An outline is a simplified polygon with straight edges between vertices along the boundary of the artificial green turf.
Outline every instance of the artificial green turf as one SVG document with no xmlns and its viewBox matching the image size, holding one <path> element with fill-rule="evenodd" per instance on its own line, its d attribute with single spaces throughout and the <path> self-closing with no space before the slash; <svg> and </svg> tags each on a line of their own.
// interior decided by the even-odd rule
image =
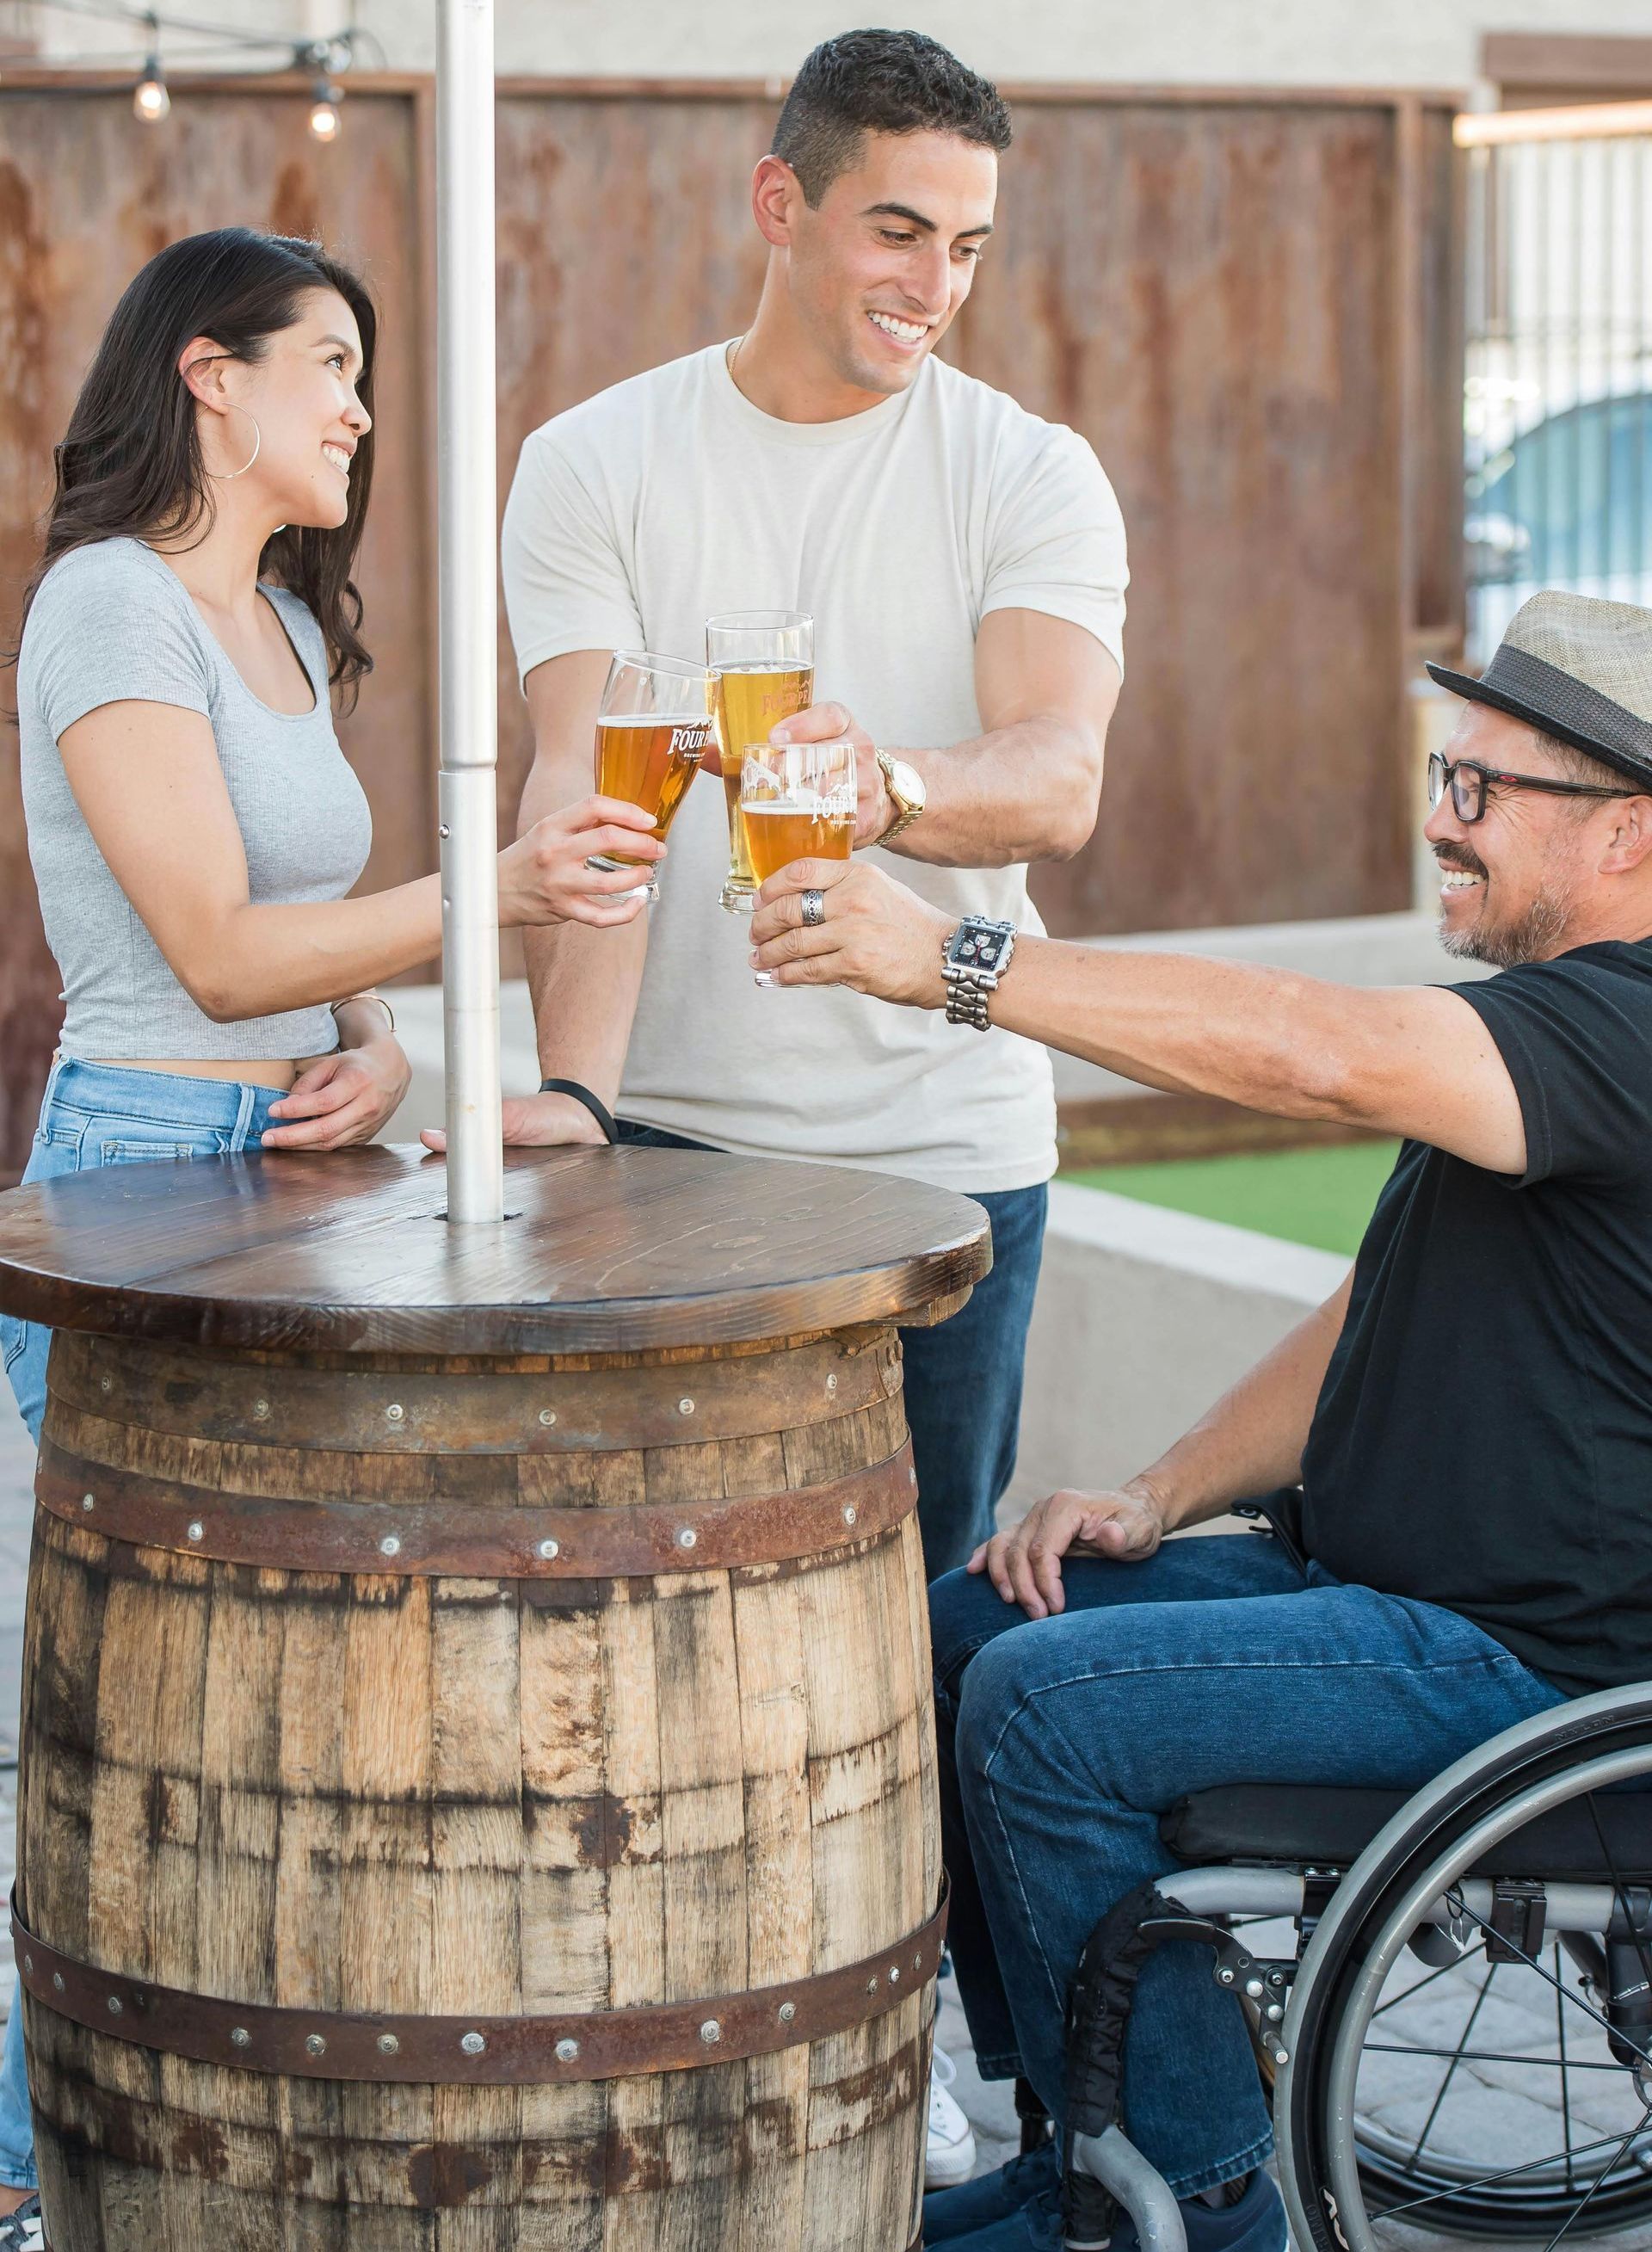
<svg viewBox="0 0 1652 2252">
<path fill-rule="evenodd" d="M 1333 1252 L 1354 1254 L 1399 1150 L 1397 1142 L 1383 1141 L 1318 1146 L 1301 1150 L 1089 1169 L 1062 1176 L 1065 1179 Z"/>
</svg>

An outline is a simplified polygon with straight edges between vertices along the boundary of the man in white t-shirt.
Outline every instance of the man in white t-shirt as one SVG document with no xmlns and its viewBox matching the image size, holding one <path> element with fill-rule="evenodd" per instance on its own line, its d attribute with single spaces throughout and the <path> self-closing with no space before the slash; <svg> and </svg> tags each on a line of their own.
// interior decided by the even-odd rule
<svg viewBox="0 0 1652 2252">
<path fill-rule="evenodd" d="M 975 912 L 1036 929 L 1024 864 L 1079 851 L 1094 827 L 1107 728 L 1120 685 L 1126 571 L 1123 526 L 1112 490 L 1086 441 L 932 357 L 968 292 L 993 223 L 998 154 L 1010 142 L 1010 115 L 995 88 L 920 34 L 865 31 L 828 40 L 804 61 L 752 184 L 753 216 L 770 250 L 763 295 L 746 334 L 624 382 L 545 423 L 524 445 L 504 520 L 503 588 L 537 747 L 519 817 L 524 825 L 590 789 L 597 704 L 616 648 L 703 659 L 707 617 L 740 609 L 798 609 L 814 618 L 818 704 L 786 724 L 793 739 L 854 735 L 859 750 L 859 846 L 892 852 L 906 879 L 955 918 Z M 884 1008 L 851 992 L 773 993 L 753 986 L 746 921 L 718 907 L 729 847 L 722 789 L 703 778 L 678 810 L 649 921 L 600 933 L 572 923 L 528 938 L 543 1074 L 573 1088 L 506 1103 L 506 1136 L 517 1143 L 602 1139 L 616 1110 L 621 1137 L 876 1167 L 970 1193 L 991 1213 L 996 1264 L 960 1316 L 906 1337 L 906 1387 L 930 1572 L 950 1569 L 987 1535 L 1013 1465 L 1022 1366 L 1055 1150 L 1052 1070 L 1038 1045 Z M 647 286 L 616 261 L 615 288 Z"/>
</svg>

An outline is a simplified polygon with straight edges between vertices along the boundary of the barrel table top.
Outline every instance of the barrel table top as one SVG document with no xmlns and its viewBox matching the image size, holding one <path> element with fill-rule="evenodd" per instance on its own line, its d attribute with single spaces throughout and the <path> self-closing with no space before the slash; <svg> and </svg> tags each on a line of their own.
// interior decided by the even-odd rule
<svg viewBox="0 0 1652 2252">
<path fill-rule="evenodd" d="M 910 1319 L 977 1282 L 991 1265 L 989 1227 L 982 1208 L 962 1196 L 890 1176 L 843 1166 L 634 1147 L 508 1150 L 504 1223 L 457 1226 L 446 1221 L 446 1166 L 415 1146 L 371 1146 L 334 1152 L 120 1164 L 39 1183 L 0 1196 L 0 1311 L 59 1328 L 220 1348 L 455 1354 L 573 1354 L 739 1342 L 871 1321 Z"/>
</svg>

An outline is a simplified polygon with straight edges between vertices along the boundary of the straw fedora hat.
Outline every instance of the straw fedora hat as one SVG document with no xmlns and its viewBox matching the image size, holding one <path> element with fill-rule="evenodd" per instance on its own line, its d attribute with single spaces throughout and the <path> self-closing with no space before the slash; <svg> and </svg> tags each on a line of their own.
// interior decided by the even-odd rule
<svg viewBox="0 0 1652 2252">
<path fill-rule="evenodd" d="M 1652 609 L 1561 591 L 1544 591 L 1531 598 L 1517 610 L 1484 674 L 1477 679 L 1429 661 L 1426 669 L 1436 683 L 1465 698 L 1489 705 L 1580 749 L 1652 789 Z"/>
</svg>

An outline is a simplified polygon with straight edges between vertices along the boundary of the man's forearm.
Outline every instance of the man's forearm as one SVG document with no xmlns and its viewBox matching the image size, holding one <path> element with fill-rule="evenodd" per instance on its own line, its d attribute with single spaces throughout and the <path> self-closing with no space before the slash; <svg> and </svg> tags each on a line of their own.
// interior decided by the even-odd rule
<svg viewBox="0 0 1652 2252">
<path fill-rule="evenodd" d="M 577 1081 L 612 1109 L 617 1098 L 646 957 L 647 915 L 627 927 L 602 930 L 572 921 L 524 931 L 526 972 L 535 1017 L 541 1075 Z M 518 813 L 517 833 L 579 797 L 590 785 L 584 760 L 565 771 L 542 754 L 530 774 Z"/>
<path fill-rule="evenodd" d="M 941 865 L 985 868 L 1068 858 L 1081 849 L 1093 831 L 1101 779 L 1101 746 L 1091 731 L 1063 718 L 1041 714 L 950 747 L 909 751 L 885 746 L 919 770 L 927 792 L 924 812 L 889 850 L 913 860 Z"/>
<path fill-rule="evenodd" d="M 1104 949 L 1031 938 L 1022 941 L 991 1005 L 993 1023 L 1161 1090 L 1205 1095 L 1290 1118 L 1341 1118 L 1350 1111 L 1344 1098 L 1365 1017 L 1373 1013 L 1377 997 L 1284 970 L 1177 954 Z"/>
<path fill-rule="evenodd" d="M 1129 1483 L 1131 1489 L 1151 1496 L 1169 1531 L 1218 1517 L 1237 1502 L 1296 1482 L 1315 1406 L 1346 1313 L 1350 1285 L 1345 1282 L 1334 1296 L 1302 1321 L 1155 1463 Z"/>
</svg>

